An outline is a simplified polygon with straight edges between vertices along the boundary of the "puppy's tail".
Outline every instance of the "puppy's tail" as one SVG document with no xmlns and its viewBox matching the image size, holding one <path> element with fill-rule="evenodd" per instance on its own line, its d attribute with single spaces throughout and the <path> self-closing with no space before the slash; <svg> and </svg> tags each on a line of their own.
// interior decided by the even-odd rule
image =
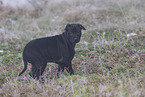
<svg viewBox="0 0 145 97">
<path fill-rule="evenodd" d="M 27 61 L 24 60 L 24 68 L 20 74 L 19 72 L 19 76 L 21 76 L 21 74 L 22 74 L 26 71 L 27 67 Z"/>
</svg>

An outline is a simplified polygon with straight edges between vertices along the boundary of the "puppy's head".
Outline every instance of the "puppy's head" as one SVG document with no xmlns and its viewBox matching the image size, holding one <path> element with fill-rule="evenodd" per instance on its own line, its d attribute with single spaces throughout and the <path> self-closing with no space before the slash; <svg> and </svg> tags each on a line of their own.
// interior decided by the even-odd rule
<svg viewBox="0 0 145 97">
<path fill-rule="evenodd" d="M 67 34 L 67 36 L 71 42 L 76 43 L 78 43 L 80 41 L 81 35 L 81 30 L 87 30 L 80 24 L 67 24 L 65 30 L 65 31 Z"/>
</svg>

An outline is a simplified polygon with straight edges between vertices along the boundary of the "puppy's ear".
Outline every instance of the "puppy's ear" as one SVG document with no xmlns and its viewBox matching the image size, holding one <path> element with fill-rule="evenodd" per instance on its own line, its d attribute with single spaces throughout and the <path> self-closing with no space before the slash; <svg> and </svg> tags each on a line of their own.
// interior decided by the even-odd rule
<svg viewBox="0 0 145 97">
<path fill-rule="evenodd" d="M 71 24 L 67 24 L 65 28 L 65 31 L 69 31 L 68 30 L 71 26 Z"/>
<path fill-rule="evenodd" d="M 84 27 L 80 24 L 78 24 L 81 29 L 86 30 L 85 27 Z"/>
</svg>

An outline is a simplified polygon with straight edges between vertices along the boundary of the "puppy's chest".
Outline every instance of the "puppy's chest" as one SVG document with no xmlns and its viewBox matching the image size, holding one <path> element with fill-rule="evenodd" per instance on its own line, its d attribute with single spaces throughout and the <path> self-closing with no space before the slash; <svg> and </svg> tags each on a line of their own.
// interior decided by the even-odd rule
<svg viewBox="0 0 145 97">
<path fill-rule="evenodd" d="M 63 56 L 59 57 L 57 61 L 58 63 L 62 63 L 71 62 L 73 58 L 73 56 L 71 55 L 69 56 Z"/>
<path fill-rule="evenodd" d="M 75 53 L 75 51 L 73 50 L 66 49 L 68 50 L 62 50 L 62 52 L 60 52 L 60 56 L 65 60 L 66 58 L 67 60 L 70 59 L 68 60 L 72 59 Z"/>
<path fill-rule="evenodd" d="M 75 53 L 74 50 L 66 49 L 62 49 L 64 50 L 60 50 L 62 51 L 58 54 L 60 54 L 58 60 L 58 61 L 64 63 L 62 62 L 71 61 L 73 58 Z"/>
<path fill-rule="evenodd" d="M 70 46 L 65 44 L 66 43 L 62 43 L 62 44 L 58 46 L 58 53 L 62 56 L 64 56 L 62 57 L 66 59 L 67 58 L 69 58 L 69 59 L 73 57 L 75 52 L 74 48 Z"/>
</svg>

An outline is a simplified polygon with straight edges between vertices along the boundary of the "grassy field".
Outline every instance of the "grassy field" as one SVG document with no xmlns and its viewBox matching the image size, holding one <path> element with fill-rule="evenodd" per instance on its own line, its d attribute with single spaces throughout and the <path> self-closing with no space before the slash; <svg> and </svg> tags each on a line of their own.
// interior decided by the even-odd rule
<svg viewBox="0 0 145 97">
<path fill-rule="evenodd" d="M 0 7 L 0 75 L 0 97 L 100 97 L 104 96 L 121 97 L 145 97 L 145 0 L 50 0 L 47 3 L 40 6 L 32 2 L 33 6 L 33 10 L 17 9 L 13 9 Z M 44 79 L 44 82 L 37 81 L 33 79 L 28 75 L 31 65 L 29 64 L 26 72 L 22 76 L 18 77 L 18 74 L 22 71 L 23 67 L 22 56 L 22 52 L 25 45 L 31 40 L 37 38 L 59 34 L 63 32 L 66 24 L 69 23 L 80 23 L 85 26 L 87 30 L 82 32 L 82 36 L 81 41 L 77 44 L 75 49 L 76 53 L 72 63 L 74 69 L 75 75 L 71 76 L 70 77 L 66 71 L 60 76 L 62 77 L 58 79 L 56 75 L 57 69 L 57 64 L 48 64 L 46 69 L 43 75 Z"/>
</svg>

